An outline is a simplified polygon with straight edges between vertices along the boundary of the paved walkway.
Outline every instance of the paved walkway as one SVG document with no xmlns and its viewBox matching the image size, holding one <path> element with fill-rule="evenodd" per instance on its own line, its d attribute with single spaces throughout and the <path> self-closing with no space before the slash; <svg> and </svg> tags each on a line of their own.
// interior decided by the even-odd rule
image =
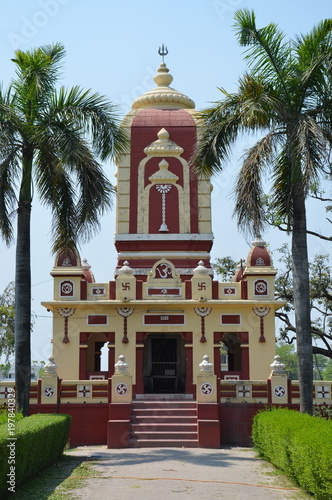
<svg viewBox="0 0 332 500">
<path fill-rule="evenodd" d="M 233 447 L 218 450 L 204 449 L 167 448 L 159 449 L 153 448 L 110 450 L 103 446 L 79 447 L 66 452 L 71 455 L 92 458 L 95 462 L 93 466 L 96 471 L 96 476 L 88 479 L 83 487 L 73 491 L 79 499 L 107 500 L 164 500 L 173 499 L 190 500 L 198 498 L 206 500 L 211 499 L 243 500 L 248 499 L 262 500 L 273 499 L 312 499 L 290 484 L 284 476 L 276 474 L 270 464 L 257 458 L 256 453 L 250 449 Z"/>
</svg>

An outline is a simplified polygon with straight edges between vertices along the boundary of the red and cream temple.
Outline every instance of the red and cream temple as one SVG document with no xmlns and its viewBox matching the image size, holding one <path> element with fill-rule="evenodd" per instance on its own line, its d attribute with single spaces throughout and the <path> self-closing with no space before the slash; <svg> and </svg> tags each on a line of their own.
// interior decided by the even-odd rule
<svg viewBox="0 0 332 500">
<path fill-rule="evenodd" d="M 298 386 L 288 380 L 278 359 L 271 365 L 275 356 L 275 311 L 284 304 L 274 299 L 274 279 L 276 272 L 265 243 L 259 239 L 253 243 L 246 262 L 237 272 L 232 282 L 224 283 L 214 280 L 210 260 L 213 237 L 211 223 L 211 184 L 209 178 L 199 179 L 190 170 L 189 163 L 198 135 L 194 101 L 170 87 L 173 78 L 163 61 L 154 79 L 156 87 L 135 100 L 123 123 L 130 139 L 130 152 L 122 157 L 117 166 L 117 197 L 115 245 L 118 257 L 114 280 L 97 284 L 89 265 L 72 251 L 58 254 L 51 274 L 54 279 L 54 298 L 42 304 L 53 313 L 53 356 L 42 379 L 31 389 L 31 411 L 57 411 L 73 414 L 72 444 L 107 443 L 110 448 L 140 445 L 139 427 L 135 438 L 135 415 L 155 405 L 171 414 L 170 404 L 177 408 L 174 418 L 189 411 L 179 403 L 189 406 L 195 417 L 196 433 L 179 435 L 163 427 L 164 435 L 156 434 L 152 446 L 174 445 L 218 447 L 223 443 L 247 444 L 249 438 L 251 417 L 263 404 L 298 404 Z M 331 402 L 331 386 L 316 386 L 316 398 Z M 108 369 L 101 371 L 101 349 L 106 343 L 108 348 Z M 143 446 L 149 445 L 141 432 Z M 0 395 L 4 398 L 5 391 L 3 382 Z"/>
</svg>

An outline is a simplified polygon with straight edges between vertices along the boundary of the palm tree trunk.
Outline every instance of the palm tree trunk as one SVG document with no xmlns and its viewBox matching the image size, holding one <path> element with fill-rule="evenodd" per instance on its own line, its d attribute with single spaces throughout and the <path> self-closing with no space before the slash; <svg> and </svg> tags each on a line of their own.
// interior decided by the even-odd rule
<svg viewBox="0 0 332 500">
<path fill-rule="evenodd" d="M 30 224 L 31 202 L 20 202 L 17 217 L 16 267 L 15 290 L 15 367 L 16 389 L 16 398 L 18 410 L 22 410 L 24 416 L 27 416 L 29 412 L 29 399 L 31 375 L 31 350 L 30 346 L 31 320 L 31 281 L 30 258 Z"/>
<path fill-rule="evenodd" d="M 310 303 L 309 280 L 308 260 L 306 226 L 306 217 L 305 198 L 301 184 L 295 184 L 293 190 L 293 220 L 292 243 L 293 280 L 294 292 L 294 301 L 297 343 L 298 364 L 300 393 L 300 412 L 312 414 L 313 408 L 313 361 L 311 332 L 310 313 Z"/>
</svg>

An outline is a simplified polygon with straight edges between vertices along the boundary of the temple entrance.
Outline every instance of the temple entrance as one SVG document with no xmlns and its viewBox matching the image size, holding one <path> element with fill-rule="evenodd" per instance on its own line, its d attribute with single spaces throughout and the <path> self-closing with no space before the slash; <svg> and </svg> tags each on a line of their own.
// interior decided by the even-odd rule
<svg viewBox="0 0 332 500">
<path fill-rule="evenodd" d="M 159 394 L 166 393 L 183 393 L 185 385 L 185 361 L 184 340 L 180 334 L 149 334 L 145 341 L 143 371 L 144 387 L 145 393 Z"/>
</svg>

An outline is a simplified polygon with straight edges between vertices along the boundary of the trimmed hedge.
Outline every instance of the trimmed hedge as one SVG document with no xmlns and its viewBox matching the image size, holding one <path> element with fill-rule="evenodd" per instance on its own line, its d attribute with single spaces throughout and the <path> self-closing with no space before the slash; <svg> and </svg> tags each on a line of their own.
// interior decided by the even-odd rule
<svg viewBox="0 0 332 500">
<path fill-rule="evenodd" d="M 65 446 L 67 442 L 71 421 L 71 416 L 59 414 L 37 414 L 25 418 L 19 419 L 10 430 L 7 423 L 0 426 L 0 497 L 9 491 L 17 491 L 17 487 L 24 481 L 55 461 L 62 455 Z M 7 490 L 14 484 L 14 490 Z M 7 483 L 12 479 L 14 483 Z"/>
<path fill-rule="evenodd" d="M 261 456 L 268 460 L 297 482 L 301 488 L 314 495 L 317 500 L 332 500 L 332 422 L 316 417 L 283 408 L 274 408 L 258 413 L 254 418 L 252 436 L 255 447 Z"/>
</svg>

